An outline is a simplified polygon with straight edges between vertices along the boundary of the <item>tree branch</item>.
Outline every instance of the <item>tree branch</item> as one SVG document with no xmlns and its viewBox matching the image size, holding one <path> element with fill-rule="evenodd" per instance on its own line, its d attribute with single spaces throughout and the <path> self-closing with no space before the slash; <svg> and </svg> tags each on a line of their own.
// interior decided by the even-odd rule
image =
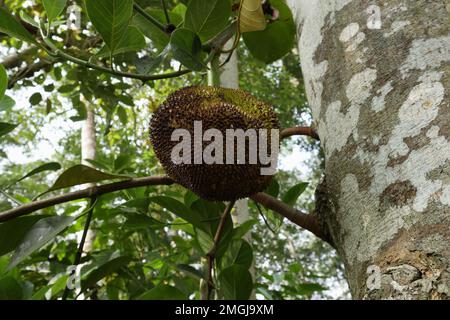
<svg viewBox="0 0 450 320">
<path fill-rule="evenodd" d="M 36 54 L 37 50 L 37 47 L 33 46 L 30 47 L 22 51 L 5 57 L 0 63 L 1 64 L 6 68 L 4 69 L 10 69 L 19 66 L 26 59 L 24 58 L 31 54 Z"/>
<path fill-rule="evenodd" d="M 288 128 L 283 130 L 280 135 L 280 139 L 284 139 L 293 136 L 299 135 L 308 136 L 317 140 L 321 140 L 320 139 L 316 131 L 311 127 L 296 127 L 292 128 Z"/>
<path fill-rule="evenodd" d="M 0 223 L 46 208 L 56 205 L 80 199 L 96 197 L 105 194 L 127 189 L 155 185 L 171 185 L 175 183 L 172 179 L 166 176 L 150 176 L 112 183 L 99 186 L 95 186 L 82 190 L 76 191 L 42 200 L 34 201 L 12 209 L 0 213 Z M 249 198 L 269 209 L 281 215 L 297 225 L 311 232 L 326 242 L 330 242 L 325 232 L 323 231 L 315 214 L 306 214 L 289 206 L 277 199 L 265 193 L 257 193 Z"/>
<path fill-rule="evenodd" d="M 317 216 L 313 214 L 306 214 L 296 209 L 291 207 L 279 200 L 265 193 L 258 193 L 250 197 L 253 200 L 267 208 L 276 212 L 289 220 L 295 224 L 309 231 L 324 241 L 329 242 L 329 240 L 325 234 L 320 226 Z"/>
<path fill-rule="evenodd" d="M 133 4 L 134 9 L 146 19 L 153 24 L 162 31 L 166 33 L 168 33 L 168 31 L 165 25 L 161 23 L 156 19 L 149 14 L 141 7 L 135 2 Z"/>
<path fill-rule="evenodd" d="M 154 176 L 152 177 L 145 177 L 112 183 L 104 185 L 91 187 L 86 189 L 65 194 L 46 199 L 31 202 L 4 212 L 0 214 L 0 222 L 4 222 L 30 213 L 59 204 L 85 198 L 97 197 L 104 194 L 126 189 L 154 185 L 172 185 L 175 181 L 165 176 Z"/>
<path fill-rule="evenodd" d="M 11 77 L 8 82 L 8 89 L 10 89 L 19 81 L 34 76 L 35 73 L 40 71 L 41 70 L 45 70 L 49 68 L 55 63 L 57 62 L 56 60 L 52 61 L 42 59 L 37 62 L 26 66 L 20 69 L 13 75 Z"/>
<path fill-rule="evenodd" d="M 104 72 L 111 74 L 115 76 L 126 78 L 136 79 L 140 80 L 144 82 L 148 81 L 164 79 L 173 78 L 192 72 L 191 70 L 183 70 L 175 72 L 153 75 L 140 74 L 124 72 L 113 70 L 109 68 L 97 65 L 89 62 L 72 56 L 64 52 L 59 49 L 57 49 L 52 53 L 59 57 L 67 60 L 76 64 L 92 69 Z"/>
</svg>

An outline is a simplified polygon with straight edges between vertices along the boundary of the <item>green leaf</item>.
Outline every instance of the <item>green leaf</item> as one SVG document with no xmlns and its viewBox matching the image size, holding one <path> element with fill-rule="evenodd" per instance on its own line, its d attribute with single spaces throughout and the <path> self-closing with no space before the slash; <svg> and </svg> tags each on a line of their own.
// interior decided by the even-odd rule
<svg viewBox="0 0 450 320">
<path fill-rule="evenodd" d="M 7 95 L 6 95 L 1 99 L 0 100 L 0 111 L 10 111 L 15 104 L 15 102 L 12 98 Z"/>
<path fill-rule="evenodd" d="M 11 276 L 5 276 L 7 277 L 0 278 L 0 300 L 21 300 L 23 297 L 23 290 L 19 282 Z"/>
<path fill-rule="evenodd" d="M 115 55 L 131 51 L 138 51 L 145 48 L 146 44 L 145 39 L 142 33 L 135 27 L 129 26 L 125 35 L 120 41 L 116 48 L 114 52 Z M 98 57 L 110 57 L 110 51 L 106 45 L 95 55 Z"/>
<path fill-rule="evenodd" d="M 185 16 L 185 22 L 184 26 L 199 35 L 199 36 L 203 43 L 212 38 L 223 30 L 227 26 L 231 13 L 231 6 L 229 1 L 219 0 L 192 0 L 189 4 Z"/>
<path fill-rule="evenodd" d="M 76 217 L 56 216 L 52 217 L 44 218 L 40 220 L 35 224 L 33 226 L 25 236 L 15 251 L 11 259 L 8 269 L 12 269 L 27 258 L 32 253 L 47 243 L 72 224 Z"/>
<path fill-rule="evenodd" d="M 48 217 L 43 215 L 34 215 L 32 216 L 26 216 L 17 218 L 0 224 L 0 256 L 8 253 L 12 251 L 19 245 L 26 234 L 36 222 L 43 218 Z"/>
<path fill-rule="evenodd" d="M 105 277 L 113 273 L 123 267 L 127 266 L 132 259 L 128 256 L 119 256 L 108 261 L 98 267 L 90 272 L 86 278 L 82 283 L 82 289 L 83 291 L 94 286 L 99 281 Z"/>
<path fill-rule="evenodd" d="M 277 179 L 273 178 L 269 186 L 266 188 L 265 192 L 271 196 L 277 198 L 279 193 L 280 187 L 278 182 Z"/>
<path fill-rule="evenodd" d="M 96 29 L 100 34 L 112 53 L 114 54 L 117 47 L 127 31 L 129 23 L 131 19 L 133 11 L 133 0 L 85 0 L 86 7 L 89 18 Z"/>
<path fill-rule="evenodd" d="M 46 11 L 49 22 L 51 22 L 61 14 L 66 5 L 67 0 L 43 0 L 43 4 Z"/>
<path fill-rule="evenodd" d="M 42 95 L 38 92 L 37 92 L 33 94 L 29 99 L 30 104 L 34 106 L 34 105 L 38 105 L 42 100 Z"/>
<path fill-rule="evenodd" d="M 197 35 L 188 29 L 180 28 L 182 29 L 178 29 L 172 33 L 170 41 L 170 46 L 172 50 L 175 61 L 176 60 L 188 68 L 195 71 L 199 71 L 205 68 L 205 65 L 201 61 L 201 44 L 200 40 Z"/>
<path fill-rule="evenodd" d="M 213 237 L 208 233 L 198 228 L 195 229 L 196 237 L 196 238 L 200 247 L 204 254 L 206 254 L 213 248 L 214 242 Z"/>
<path fill-rule="evenodd" d="M 187 298 L 186 294 L 185 294 L 178 289 L 172 286 L 166 285 L 160 285 L 156 287 L 155 287 L 139 296 L 137 299 L 140 300 L 183 300 L 187 299 Z"/>
<path fill-rule="evenodd" d="M 300 283 L 302 284 L 298 284 L 295 286 L 298 294 L 305 295 L 310 295 L 316 292 L 320 292 L 328 289 L 319 284 L 313 283 Z"/>
<path fill-rule="evenodd" d="M 171 13 L 179 15 L 181 18 L 181 20 L 184 20 L 187 9 L 187 6 L 182 3 L 178 3 L 171 11 Z M 178 25 L 178 23 L 173 22 L 171 18 L 171 22 L 175 24 L 176 25 Z"/>
<path fill-rule="evenodd" d="M 251 219 L 246 221 L 233 230 L 233 239 L 240 239 L 246 235 L 258 221 L 255 219 Z"/>
<path fill-rule="evenodd" d="M 34 169 L 18 180 L 15 182 L 19 182 L 29 177 L 45 171 L 56 171 L 61 169 L 61 165 L 58 163 L 54 162 L 50 162 L 42 165 Z"/>
<path fill-rule="evenodd" d="M 19 124 L 12 124 L 8 123 L 0 122 L 0 137 L 1 137 L 9 133 L 15 129 L 18 125 Z"/>
<path fill-rule="evenodd" d="M 170 39 L 170 35 L 156 27 L 153 23 L 150 22 L 144 17 L 139 13 L 134 16 L 132 21 L 132 25 L 136 26 L 145 36 L 151 40 L 155 48 L 159 51 L 163 50 L 169 43 Z M 164 11 L 160 9 L 149 9 L 151 8 L 145 10 L 148 14 L 160 22 L 164 24 L 166 23 L 166 20 Z M 169 17 L 172 23 L 176 25 L 180 24 L 183 20 L 181 16 L 175 13 L 169 12 Z"/>
<path fill-rule="evenodd" d="M 283 0 L 270 0 L 271 5 L 279 11 L 279 18 L 271 23 L 268 24 L 265 30 L 245 33 L 243 35 L 244 42 L 251 53 L 254 57 L 268 64 L 281 58 L 291 50 L 294 44 L 295 40 L 296 29 L 292 14 L 289 8 Z"/>
<path fill-rule="evenodd" d="M 203 278 L 203 273 L 190 265 L 186 264 L 177 264 L 176 267 L 180 270 L 189 275 L 199 280 Z"/>
<path fill-rule="evenodd" d="M 37 44 L 37 43 L 32 34 L 27 31 L 12 15 L 3 8 L 0 7 L 0 32 L 6 33 L 10 36 L 33 44 Z"/>
<path fill-rule="evenodd" d="M 249 245 L 247 241 L 241 239 L 232 241 L 228 249 L 223 256 L 221 260 L 221 264 L 223 269 L 230 266 L 234 265 L 234 264 L 243 266 L 244 268 L 249 269 L 252 264 L 253 260 L 253 248 Z"/>
<path fill-rule="evenodd" d="M 136 67 L 140 73 L 145 74 L 149 74 L 162 64 L 164 60 L 168 55 L 170 51 L 170 46 L 168 45 L 163 51 L 155 57 L 153 58 L 149 57 L 145 57 L 136 61 Z"/>
<path fill-rule="evenodd" d="M 223 270 L 219 275 L 220 291 L 223 295 L 224 299 L 231 300 L 247 300 L 250 296 L 253 289 L 253 282 L 252 277 L 248 270 L 244 267 L 239 265 L 234 265 Z"/>
<path fill-rule="evenodd" d="M 294 206 L 296 204 L 297 200 L 302 193 L 304 192 L 308 185 L 308 183 L 299 183 L 288 190 L 284 196 L 283 195 L 282 201 L 290 206 Z"/>
<path fill-rule="evenodd" d="M 0 65 L 0 100 L 3 99 L 4 96 L 7 88 L 8 83 L 8 79 L 6 71 L 3 65 L 1 63 Z"/>
<path fill-rule="evenodd" d="M 191 191 L 189 190 L 187 190 L 184 196 L 184 202 L 186 206 L 190 208 L 193 203 L 199 199 L 199 197 Z"/>
<path fill-rule="evenodd" d="M 204 228 L 198 216 L 194 214 L 194 212 L 179 201 L 173 198 L 165 196 L 153 196 L 155 197 L 150 197 L 150 201 L 155 203 L 181 218 L 195 226 L 200 228 Z"/>
<path fill-rule="evenodd" d="M 75 165 L 62 173 L 57 179 L 50 189 L 45 193 L 52 191 L 60 189 L 88 183 L 92 183 L 99 182 L 106 180 L 121 179 L 131 179 L 131 176 L 119 175 L 106 173 L 84 165 Z"/>
<path fill-rule="evenodd" d="M 19 14 L 21 19 L 27 23 L 35 27 L 35 28 L 39 28 L 40 27 L 38 22 L 37 22 L 29 15 L 24 11 L 21 11 Z"/>
</svg>

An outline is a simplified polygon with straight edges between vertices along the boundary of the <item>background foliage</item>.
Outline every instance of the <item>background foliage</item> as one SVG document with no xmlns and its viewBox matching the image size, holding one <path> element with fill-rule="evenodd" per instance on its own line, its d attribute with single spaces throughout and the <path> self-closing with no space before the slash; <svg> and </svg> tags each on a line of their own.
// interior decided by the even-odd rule
<svg viewBox="0 0 450 320">
<path fill-rule="evenodd" d="M 18 62 L 7 70 L 0 66 L 0 212 L 20 205 L 49 190 L 59 176 L 65 187 L 91 182 L 164 174 L 148 142 L 148 122 L 152 113 L 170 92 L 187 85 L 206 84 L 206 64 L 210 55 L 208 42 L 228 27 L 237 13 L 227 1 L 194 0 L 188 5 L 187 1 L 167 1 L 167 16 L 177 30 L 169 34 L 132 9 L 133 1 L 68 1 L 60 0 L 30 1 L 9 0 L 0 2 L 0 62 L 23 51 Z M 205 254 L 209 250 L 224 204 L 207 202 L 179 186 L 138 188 L 101 196 L 96 202 L 91 227 L 96 233 L 93 248 L 82 257 L 81 289 L 70 293 L 70 298 L 113 299 L 200 299 L 201 281 L 205 276 Z M 240 226 L 233 226 L 231 219 L 227 222 L 225 234 L 220 244 L 216 262 L 218 299 L 249 298 L 253 290 L 258 298 L 275 299 L 343 298 L 347 296 L 340 262 L 330 247 L 267 210 L 260 210 L 250 201 L 252 220 Z M 80 200 L 50 208 L 0 224 L 0 299 L 56 299 L 61 297 L 68 279 L 67 268 L 73 264 L 89 203 Z M 279 113 L 282 127 L 305 125 L 310 121 L 297 54 L 293 48 L 295 34 L 292 18 L 283 0 L 271 1 L 280 8 L 281 19 L 269 24 L 267 30 L 246 33 L 238 48 L 241 87 L 273 105 Z M 294 150 L 313 154 L 309 161 L 288 172 L 281 169 L 268 193 L 308 212 L 313 206 L 312 191 L 320 176 L 320 155 L 317 143 L 301 138 L 282 145 L 285 155 Z M 80 128 L 88 107 L 94 109 L 97 135 L 97 158 L 90 163 L 97 171 L 81 173 L 74 168 L 81 163 Z M 112 60 L 114 71 L 145 75 L 177 72 L 180 68 L 198 71 L 178 77 L 153 81 L 124 78 L 67 61 L 67 57 L 48 54 L 60 49 L 72 57 L 110 69 Z M 167 27 L 166 15 L 159 0 L 136 1 L 153 19 Z M 67 30 L 67 8 L 71 3 L 81 6 L 81 30 Z M 266 47 L 275 34 L 283 45 Z M 53 188 L 52 195 L 64 192 L 68 189 Z M 248 231 L 252 235 L 250 244 L 245 236 Z M 42 39 L 47 37 L 52 42 L 48 46 Z M 255 278 L 250 275 L 250 268 L 255 268 Z"/>
</svg>

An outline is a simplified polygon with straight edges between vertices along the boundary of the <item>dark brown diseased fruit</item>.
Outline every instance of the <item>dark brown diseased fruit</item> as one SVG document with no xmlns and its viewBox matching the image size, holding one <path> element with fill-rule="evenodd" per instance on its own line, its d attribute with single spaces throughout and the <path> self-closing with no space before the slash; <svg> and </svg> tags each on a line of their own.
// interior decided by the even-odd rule
<svg viewBox="0 0 450 320">
<path fill-rule="evenodd" d="M 203 87 L 197 86 L 184 88 L 172 93 L 153 115 L 150 125 L 150 138 L 156 155 L 168 175 L 178 183 L 191 190 L 199 196 L 207 200 L 222 201 L 229 201 L 246 197 L 264 190 L 270 183 L 273 176 L 261 175 L 261 168 L 269 166 L 260 164 L 258 156 L 257 164 L 248 164 L 248 144 L 246 140 L 246 164 L 226 164 L 226 149 L 225 144 L 226 129 L 241 129 L 245 131 L 249 129 L 267 129 L 270 137 L 270 130 L 279 128 L 278 118 L 272 107 L 262 102 L 243 90 L 228 89 L 215 87 Z M 171 141 L 172 134 L 175 129 L 187 129 L 191 135 L 191 150 L 194 151 L 194 121 L 202 121 L 202 134 L 208 129 L 217 129 L 222 133 L 224 142 L 223 155 L 223 164 L 194 164 L 192 155 L 190 164 L 175 164 L 171 158 L 172 149 L 181 141 Z M 211 142 L 204 141 L 202 152 Z M 271 147 L 269 137 L 267 149 L 270 153 Z"/>
</svg>

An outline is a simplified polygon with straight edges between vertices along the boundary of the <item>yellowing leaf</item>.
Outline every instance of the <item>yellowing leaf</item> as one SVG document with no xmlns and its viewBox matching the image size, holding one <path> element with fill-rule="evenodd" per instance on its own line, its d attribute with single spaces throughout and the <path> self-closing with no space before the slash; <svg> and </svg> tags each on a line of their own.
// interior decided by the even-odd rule
<svg viewBox="0 0 450 320">
<path fill-rule="evenodd" d="M 262 7 L 262 0 L 243 0 L 242 3 L 242 8 L 241 8 L 239 24 L 241 33 L 265 30 L 267 24 L 265 16 Z"/>
</svg>

